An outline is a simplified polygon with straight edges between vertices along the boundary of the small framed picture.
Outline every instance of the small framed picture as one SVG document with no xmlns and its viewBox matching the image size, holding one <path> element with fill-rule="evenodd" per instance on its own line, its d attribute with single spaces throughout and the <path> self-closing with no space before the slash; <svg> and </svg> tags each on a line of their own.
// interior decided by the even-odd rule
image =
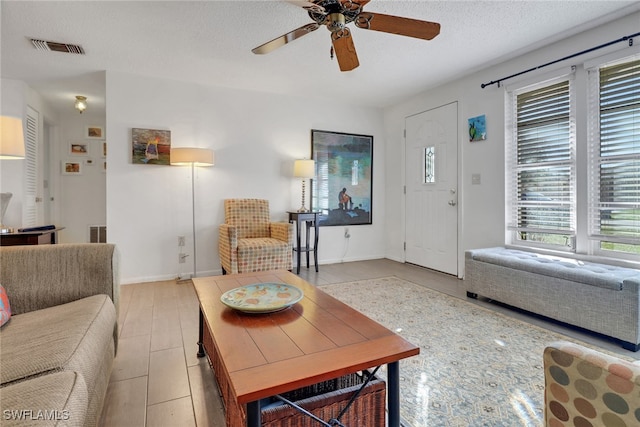
<svg viewBox="0 0 640 427">
<path fill-rule="evenodd" d="M 85 136 L 86 138 L 93 139 L 104 139 L 104 127 L 100 126 L 91 125 L 86 127 Z"/>
<path fill-rule="evenodd" d="M 88 155 L 89 150 L 89 146 L 87 143 L 83 142 L 71 142 L 69 145 L 69 154 L 72 155 L 77 155 L 84 156 Z"/>
<path fill-rule="evenodd" d="M 167 130 L 144 129 L 140 128 L 132 128 L 132 163 L 137 164 L 166 165 L 170 165 L 171 131 Z"/>
<path fill-rule="evenodd" d="M 73 160 L 69 160 L 67 161 L 63 161 L 62 164 L 62 174 L 65 175 L 81 175 L 82 173 L 82 168 L 83 162 L 81 161 Z"/>
<path fill-rule="evenodd" d="M 480 116 L 474 117 L 468 119 L 469 131 L 469 141 L 473 142 L 485 140 L 487 139 L 486 123 L 486 118 L 484 114 Z"/>
</svg>

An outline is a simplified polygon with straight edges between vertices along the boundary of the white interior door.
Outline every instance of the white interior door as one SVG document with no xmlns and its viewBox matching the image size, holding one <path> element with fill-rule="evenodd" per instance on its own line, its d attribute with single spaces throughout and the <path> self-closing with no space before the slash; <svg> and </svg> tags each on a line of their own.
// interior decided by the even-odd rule
<svg viewBox="0 0 640 427">
<path fill-rule="evenodd" d="M 457 123 L 457 103 L 453 103 L 415 115 L 406 118 L 406 156 L 405 161 L 406 181 L 406 230 L 405 234 L 406 250 L 405 257 L 408 262 L 457 276 L 458 206 L 457 165 L 458 128 Z"/>
</svg>

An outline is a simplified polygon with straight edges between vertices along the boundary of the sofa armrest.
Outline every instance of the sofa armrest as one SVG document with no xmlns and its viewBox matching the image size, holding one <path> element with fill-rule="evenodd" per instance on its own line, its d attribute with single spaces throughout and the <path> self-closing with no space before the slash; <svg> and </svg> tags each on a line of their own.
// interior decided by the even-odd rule
<svg viewBox="0 0 640 427">
<path fill-rule="evenodd" d="M 237 274 L 237 258 L 238 236 L 238 231 L 236 226 L 225 224 L 221 224 L 219 227 L 219 255 L 221 264 L 224 271 L 231 274 Z"/>
<path fill-rule="evenodd" d="M 119 292 L 118 252 L 114 244 L 97 244 L 65 244 L 0 247 L 0 283 L 6 288 L 13 314 L 19 314 L 63 304 L 86 297 L 99 294 L 106 294 L 111 298 L 118 312 Z"/>
<path fill-rule="evenodd" d="M 294 224 L 286 222 L 270 222 L 270 237 L 286 242 L 293 247 L 294 235 Z"/>
<path fill-rule="evenodd" d="M 609 418 L 611 425 L 637 425 L 640 408 L 640 366 L 627 360 L 576 344 L 564 341 L 559 341 L 550 344 L 545 348 L 543 357 L 545 381 L 545 426 L 574 425 L 574 420 L 583 417 L 587 412 L 589 419 L 598 420 Z"/>
</svg>

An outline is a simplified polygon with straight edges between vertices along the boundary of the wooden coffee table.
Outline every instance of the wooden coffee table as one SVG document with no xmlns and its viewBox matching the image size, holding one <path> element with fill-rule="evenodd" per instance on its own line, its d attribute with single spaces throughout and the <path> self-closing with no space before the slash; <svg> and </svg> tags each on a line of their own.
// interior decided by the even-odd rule
<svg viewBox="0 0 640 427">
<path fill-rule="evenodd" d="M 419 354 L 420 349 L 393 332 L 288 271 L 273 271 L 195 278 L 193 282 L 200 304 L 200 328 L 198 357 L 204 356 L 203 337 L 213 340 L 214 367 L 223 394 L 236 405 L 246 405 L 246 426 L 251 427 L 261 426 L 260 399 L 381 365 L 387 364 L 387 402 L 389 427 L 400 427 L 399 360 Z M 225 306 L 219 298 L 226 291 L 240 286 L 267 282 L 288 283 L 304 291 L 304 298 L 292 307 L 270 314 L 245 314 Z"/>
</svg>

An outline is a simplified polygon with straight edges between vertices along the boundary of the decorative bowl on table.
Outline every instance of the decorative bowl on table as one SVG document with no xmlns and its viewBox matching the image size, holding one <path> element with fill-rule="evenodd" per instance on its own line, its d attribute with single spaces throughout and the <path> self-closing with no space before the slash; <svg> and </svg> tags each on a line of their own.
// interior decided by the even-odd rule
<svg viewBox="0 0 640 427">
<path fill-rule="evenodd" d="M 229 307 L 245 313 L 271 313 L 285 309 L 295 304 L 303 298 L 303 292 L 298 288 L 289 284 L 279 283 L 258 283 L 235 288 L 230 290 L 221 295 L 221 302 Z"/>
</svg>

